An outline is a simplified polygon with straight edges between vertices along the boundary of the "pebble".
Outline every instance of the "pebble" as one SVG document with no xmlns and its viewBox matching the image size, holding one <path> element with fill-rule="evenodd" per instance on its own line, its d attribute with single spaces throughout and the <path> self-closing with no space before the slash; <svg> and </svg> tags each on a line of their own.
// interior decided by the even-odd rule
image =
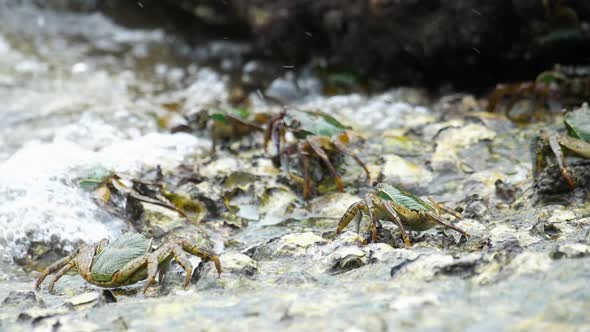
<svg viewBox="0 0 590 332">
<path fill-rule="evenodd" d="M 420 165 L 411 162 L 396 155 L 385 155 L 384 158 L 385 162 L 382 169 L 382 173 L 385 178 L 384 182 L 399 184 L 408 190 L 413 190 L 413 189 L 426 187 L 433 179 L 433 174 Z"/>
<path fill-rule="evenodd" d="M 590 255 L 590 245 L 579 243 L 568 243 L 566 244 L 558 245 L 550 254 L 551 257 L 555 259 L 568 258 L 581 258 Z"/>
<path fill-rule="evenodd" d="M 244 254 L 240 253 L 225 253 L 219 257 L 222 267 L 224 273 L 242 274 L 247 276 L 251 276 L 258 272 L 258 262 L 257 262 L 248 256 Z"/>
<path fill-rule="evenodd" d="M 285 235 L 279 239 L 277 248 L 275 252 L 277 256 L 302 256 L 306 255 L 308 249 L 319 244 L 324 244 L 328 242 L 328 241 L 320 236 L 310 232 L 305 233 L 297 233 Z"/>
</svg>

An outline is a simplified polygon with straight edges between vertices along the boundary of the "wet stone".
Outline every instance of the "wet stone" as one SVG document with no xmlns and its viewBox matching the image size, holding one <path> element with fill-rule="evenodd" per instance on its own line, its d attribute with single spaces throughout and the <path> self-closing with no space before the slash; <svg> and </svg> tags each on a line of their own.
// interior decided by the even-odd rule
<svg viewBox="0 0 590 332">
<path fill-rule="evenodd" d="M 398 184 L 410 191 L 426 187 L 433 180 L 433 174 L 423 167 L 398 156 L 394 155 L 386 155 L 384 158 L 385 162 L 382 168 L 382 173 L 385 178 L 384 181 L 388 183 L 393 183 Z"/>
<path fill-rule="evenodd" d="M 240 253 L 228 253 L 220 256 L 220 259 L 223 270 L 223 272 L 229 273 L 240 274 L 247 276 L 252 276 L 257 273 L 258 269 L 258 263 L 254 260 L 248 256 Z"/>
<path fill-rule="evenodd" d="M 459 258 L 447 265 L 443 266 L 438 269 L 437 274 L 449 276 L 456 276 L 465 278 L 473 276 L 477 273 L 476 269 L 482 258 L 482 254 L 478 253 L 475 253 Z"/>
<path fill-rule="evenodd" d="M 277 278 L 274 282 L 277 284 L 292 285 L 301 285 L 301 284 L 317 282 L 317 279 L 310 273 L 306 271 L 290 271 L 290 272 L 283 274 Z"/>
<path fill-rule="evenodd" d="M 510 204 L 516 199 L 516 195 L 520 192 L 520 188 L 519 188 L 513 184 L 505 182 L 500 179 L 495 181 L 496 192 L 496 196 L 505 202 Z"/>
<path fill-rule="evenodd" d="M 513 279 L 522 276 L 529 276 L 534 277 L 551 269 L 551 260 L 546 254 L 530 252 L 505 252 L 500 251 L 486 254 L 476 268 L 476 274 L 470 279 L 474 284 L 481 285 L 486 285 L 509 279 Z"/>
<path fill-rule="evenodd" d="M 581 258 L 590 255 L 590 245 L 579 243 L 567 243 L 569 244 L 558 245 L 550 254 L 551 258 L 555 259 L 568 258 Z"/>
<path fill-rule="evenodd" d="M 551 166 L 545 168 L 534 181 L 535 192 L 544 197 L 559 194 L 566 194 L 572 191 L 563 177 L 559 168 L 554 162 Z M 587 190 L 590 185 L 590 160 L 579 160 L 567 160 L 566 162 L 568 170 L 573 177 L 576 185 L 576 190 Z"/>
<path fill-rule="evenodd" d="M 357 246 L 349 246 L 340 248 L 334 252 L 323 259 L 322 258 L 322 262 L 326 267 L 327 272 L 333 274 L 337 274 L 345 272 L 350 270 L 355 269 L 367 264 L 368 258 L 364 250 Z"/>
<path fill-rule="evenodd" d="M 530 233 L 530 229 L 520 229 L 504 225 L 497 225 L 496 227 L 492 228 L 489 232 L 490 243 L 492 247 L 498 247 L 502 248 L 508 245 L 512 246 L 513 244 L 517 244 L 519 246 L 526 246 L 531 245 L 540 241 L 541 240 Z"/>
<path fill-rule="evenodd" d="M 34 307 L 27 310 L 19 314 L 17 320 L 22 323 L 30 322 L 33 325 L 37 325 L 43 320 L 58 316 L 64 315 L 69 313 L 73 310 L 66 306 L 58 306 L 60 307 L 44 308 Z"/>
<path fill-rule="evenodd" d="M 368 260 L 369 258 L 369 263 L 381 262 L 385 262 L 390 260 L 395 259 L 395 257 L 399 255 L 393 247 L 387 244 L 383 243 L 372 243 L 362 247 L 362 248 L 367 254 Z"/>
<path fill-rule="evenodd" d="M 137 231 L 142 232 L 146 232 L 150 237 L 160 238 L 174 230 L 183 226 L 187 223 L 186 219 L 173 210 L 157 205 L 133 200 L 129 200 L 127 206 L 128 206 L 127 210 L 132 211 L 133 223 Z"/>
<path fill-rule="evenodd" d="M 549 223 L 543 222 L 542 221 L 538 223 L 531 229 L 531 233 L 534 234 L 541 236 L 544 238 L 554 240 L 558 238 L 562 233 L 562 231 L 559 226 L 553 223 Z"/>
<path fill-rule="evenodd" d="M 11 291 L 6 298 L 2 301 L 2 305 L 22 306 L 31 306 L 35 305 L 42 306 L 44 305 L 42 300 L 38 299 L 37 298 L 34 292 L 30 291 L 31 292 L 15 291 Z"/>
<path fill-rule="evenodd" d="M 276 256 L 303 256 L 308 254 L 308 249 L 313 249 L 315 246 L 320 245 L 327 243 L 327 240 L 318 235 L 311 232 L 290 234 L 281 237 L 277 243 Z"/>
<path fill-rule="evenodd" d="M 401 268 L 395 273 L 392 272 L 394 278 L 398 279 L 402 278 L 406 280 L 416 281 L 417 282 L 434 280 L 433 279 L 436 275 L 436 271 L 442 267 L 451 264 L 454 260 L 451 255 L 437 254 L 431 254 L 427 256 L 423 255 L 409 263 L 397 266 Z"/>
<path fill-rule="evenodd" d="M 532 274 L 545 272 L 551 268 L 551 261 L 549 257 L 545 254 L 541 253 L 529 252 L 524 252 L 514 258 L 506 268 L 506 271 L 511 271 L 513 276 L 524 274 Z"/>
<path fill-rule="evenodd" d="M 351 231 L 345 231 L 337 236 L 334 240 L 332 244 L 333 245 L 337 245 L 337 246 L 346 244 L 353 245 L 361 243 L 363 240 L 361 236 L 355 232 Z"/>
<path fill-rule="evenodd" d="M 331 194 L 324 195 L 314 198 L 310 203 L 310 209 L 314 211 L 314 215 L 322 216 L 324 218 L 340 218 L 345 212 L 349 206 L 361 199 L 360 197 L 346 193 L 333 193 Z"/>
<path fill-rule="evenodd" d="M 105 294 L 104 292 L 95 291 L 81 294 L 76 296 L 69 299 L 64 302 L 64 306 L 74 309 L 78 311 L 86 310 L 91 308 L 103 306 L 104 305 L 116 301 L 114 297 L 111 292 Z"/>
<path fill-rule="evenodd" d="M 466 198 L 466 205 L 463 212 L 463 216 L 467 218 L 471 218 L 480 220 L 484 218 L 488 213 L 488 208 L 484 201 L 479 196 L 475 194 L 470 196 Z"/>
<path fill-rule="evenodd" d="M 472 195 L 477 195 L 481 199 L 485 201 L 489 201 L 491 197 L 493 197 L 496 191 L 495 183 L 500 179 L 502 179 L 506 176 L 503 173 L 493 169 L 491 170 L 487 170 L 475 172 L 467 177 L 464 181 L 462 186 L 463 192 Z"/>
<path fill-rule="evenodd" d="M 427 293 L 423 294 L 400 296 L 389 304 L 389 308 L 396 311 L 403 311 L 415 309 L 424 307 L 440 305 L 440 301 L 437 295 L 433 293 Z"/>
<path fill-rule="evenodd" d="M 576 218 L 576 214 L 572 211 L 564 208 L 558 208 L 558 209 L 553 210 L 551 215 L 548 219 L 549 222 L 554 223 L 558 223 L 570 221 L 575 219 Z"/>
<path fill-rule="evenodd" d="M 492 140 L 496 137 L 496 133 L 484 126 L 479 124 L 468 124 L 458 128 L 446 128 L 440 131 L 436 140 L 436 149 L 432 156 L 432 168 L 438 172 L 452 172 L 464 169 L 459 154 L 460 150 L 464 149 L 478 142 Z"/>
</svg>

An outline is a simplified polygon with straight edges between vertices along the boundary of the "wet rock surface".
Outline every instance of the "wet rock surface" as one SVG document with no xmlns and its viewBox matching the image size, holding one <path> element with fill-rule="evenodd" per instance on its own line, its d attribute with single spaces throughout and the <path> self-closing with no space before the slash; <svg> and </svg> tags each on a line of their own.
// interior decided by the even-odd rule
<svg viewBox="0 0 590 332">
<path fill-rule="evenodd" d="M 316 330 L 583 330 L 587 327 L 590 295 L 587 283 L 590 272 L 590 221 L 585 187 L 559 194 L 559 170 L 549 166 L 541 178 L 551 197 L 535 187 L 531 174 L 530 138 L 542 127 L 558 127 L 559 118 L 552 122 L 517 126 L 502 115 L 486 113 L 475 96 L 433 99 L 419 90 L 395 89 L 374 95 L 350 94 L 328 97 L 318 91 L 293 97 L 292 107 L 329 112 L 366 139 L 354 148 L 376 179 L 404 186 L 423 198 L 431 197 L 464 216 L 453 224 L 469 233 L 470 237 L 439 227 L 409 234 L 412 247 L 406 249 L 396 225 L 389 221 L 378 222 L 378 243 L 365 243 L 368 234 L 366 217 L 357 235 L 354 222 L 336 236 L 337 223 L 348 207 L 373 189 L 358 165 L 344 157 L 336 166 L 346 185 L 345 193 L 337 192 L 331 178 L 321 183 L 326 192 L 304 202 L 300 184 L 274 166 L 260 144 L 235 143 L 211 156 L 209 132 L 172 133 L 160 120 L 171 109 L 185 121 L 197 109 L 229 106 L 228 77 L 205 67 L 178 64 L 167 52 L 156 53 L 167 45 L 162 31 L 127 30 L 99 15 L 94 18 L 99 36 L 88 30 L 72 37 L 63 31 L 60 14 L 23 5 L 8 16 L 0 10 L 0 95 L 5 96 L 8 121 L 0 124 L 0 174 L 0 330 L 98 331 L 103 330 Z M 79 243 L 118 238 L 122 231 L 139 231 L 154 235 L 156 244 L 165 233 L 176 232 L 218 252 L 224 272 L 218 277 L 212 265 L 190 256 L 194 269 L 189 287 L 183 289 L 184 270 L 173 261 L 164 282 L 141 295 L 142 283 L 106 291 L 87 283 L 76 273 L 64 275 L 56 285 L 56 294 L 49 294 L 44 283 L 38 292 L 32 289 L 42 267 L 72 251 Z M 197 223 L 181 217 L 176 210 L 128 198 L 113 191 L 110 200 L 105 200 L 105 192 L 87 191 L 78 182 L 99 166 L 144 185 L 133 187 L 152 198 L 162 195 L 192 211 Z M 253 94 L 250 103 L 260 112 L 277 112 L 281 109 Z M 44 30 L 59 30 L 41 42 L 35 37 Z M 36 16 L 36 28 L 15 23 Z M 586 172 L 587 165 L 571 163 L 573 173 Z M 112 93 L 90 99 L 84 90 Z M 121 49 L 135 50 L 122 59 L 117 56 Z M 65 16 L 80 24 L 89 17 Z M 54 89 L 58 77 L 63 90 Z M 252 139 L 260 142 L 262 134 L 256 133 Z M 291 170 L 301 172 L 295 162 Z"/>
</svg>

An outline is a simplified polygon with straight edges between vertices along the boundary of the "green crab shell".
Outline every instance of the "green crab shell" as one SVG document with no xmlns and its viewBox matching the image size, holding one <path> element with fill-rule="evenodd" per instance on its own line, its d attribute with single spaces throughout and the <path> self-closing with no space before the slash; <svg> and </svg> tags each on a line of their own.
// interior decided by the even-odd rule
<svg viewBox="0 0 590 332">
<path fill-rule="evenodd" d="M 233 116 L 238 119 L 243 119 L 243 120 L 247 119 L 250 115 L 250 111 L 245 108 L 225 108 L 227 109 L 218 110 L 214 111 L 211 115 L 211 119 L 217 122 L 230 125 L 230 121 L 227 119 L 227 115 Z"/>
<path fill-rule="evenodd" d="M 91 269 L 91 274 L 96 281 L 103 282 L 111 281 L 113 274 L 117 272 L 129 262 L 134 259 L 142 256 L 150 251 L 152 240 L 135 233 L 127 233 L 109 244 L 96 256 Z"/>
<path fill-rule="evenodd" d="M 391 185 L 385 185 L 383 184 L 378 187 L 378 193 L 379 197 L 389 201 L 393 201 L 400 205 L 412 210 L 419 211 L 434 211 L 432 205 L 416 196 Z"/>
<path fill-rule="evenodd" d="M 287 115 L 289 122 L 298 122 L 300 127 L 296 128 L 300 131 L 299 136 L 304 136 L 302 138 L 306 136 L 311 135 L 330 137 L 341 134 L 349 129 L 333 117 L 327 114 L 321 112 L 301 111 L 290 111 Z"/>
<path fill-rule="evenodd" d="M 590 143 L 590 109 L 588 106 L 584 106 L 578 109 L 567 113 L 564 118 L 564 122 L 567 129 L 570 135 L 574 137 L 585 141 Z"/>
</svg>

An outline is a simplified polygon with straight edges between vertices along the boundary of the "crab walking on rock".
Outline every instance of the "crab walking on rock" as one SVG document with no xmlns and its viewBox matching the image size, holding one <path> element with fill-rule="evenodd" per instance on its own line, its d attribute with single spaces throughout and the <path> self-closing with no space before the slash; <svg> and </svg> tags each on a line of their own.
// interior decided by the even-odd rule
<svg viewBox="0 0 590 332">
<path fill-rule="evenodd" d="M 371 230 L 373 243 L 377 240 L 377 220 L 388 220 L 396 223 L 400 230 L 403 239 L 406 246 L 410 248 L 411 244 L 405 229 L 417 231 L 423 231 L 429 229 L 438 224 L 453 229 L 466 236 L 470 234 L 455 226 L 447 223 L 441 217 L 442 212 L 446 212 L 459 219 L 462 216 L 439 203 L 433 201 L 427 202 L 412 194 L 404 191 L 394 185 L 378 184 L 373 192 L 367 194 L 364 199 L 354 203 L 350 206 L 340 220 L 336 232 L 338 235 L 350 222 L 356 218 L 357 230 L 358 234 L 360 230 L 360 224 L 363 213 L 369 216 L 370 220 L 369 229 Z"/>
<path fill-rule="evenodd" d="M 330 115 L 319 111 L 305 111 L 292 109 L 281 113 L 269 121 L 265 134 L 264 147 L 267 148 L 268 143 L 272 141 L 280 160 L 292 154 L 296 153 L 302 166 L 303 176 L 303 193 L 306 200 L 310 198 L 314 189 L 312 182 L 312 175 L 310 171 L 310 156 L 317 156 L 323 163 L 333 178 L 340 193 L 344 191 L 344 184 L 333 163 L 330 159 L 338 155 L 350 156 L 364 171 L 369 182 L 371 177 L 369 170 L 361 159 L 346 147 L 350 141 L 352 133 L 349 128 Z M 286 132 L 291 132 L 297 140 L 292 144 L 286 144 Z"/>
<path fill-rule="evenodd" d="M 586 103 L 583 106 L 567 113 L 564 118 L 564 123 L 567 130 L 568 134 L 562 134 L 545 129 L 541 129 L 538 136 L 534 137 L 531 148 L 534 157 L 533 162 L 533 177 L 537 180 L 541 172 L 548 165 L 547 158 L 552 153 L 563 177 L 571 189 L 575 188 L 575 178 L 568 169 L 566 163 L 566 154 L 575 156 L 585 159 L 590 159 L 590 109 Z"/>
<path fill-rule="evenodd" d="M 49 274 L 55 273 L 48 286 L 49 292 L 53 293 L 55 284 L 68 271 L 75 268 L 78 272 L 87 282 L 102 287 L 119 287 L 133 284 L 141 280 L 146 280 L 143 289 L 144 294 L 155 281 L 155 276 L 159 272 L 160 283 L 162 282 L 171 260 L 175 259 L 186 272 L 184 287 L 187 287 L 191 279 L 192 267 L 187 253 L 198 256 L 204 261 L 213 261 L 219 276 L 222 272 L 220 261 L 217 255 L 210 250 L 195 245 L 179 236 L 172 235 L 167 237 L 159 247 L 152 251 L 152 240 L 135 233 L 127 233 L 110 243 L 106 238 L 93 245 L 84 245 L 77 249 L 71 254 L 59 260 L 45 269 L 40 275 L 35 284 L 35 289 L 39 289 L 40 285 Z"/>
</svg>

